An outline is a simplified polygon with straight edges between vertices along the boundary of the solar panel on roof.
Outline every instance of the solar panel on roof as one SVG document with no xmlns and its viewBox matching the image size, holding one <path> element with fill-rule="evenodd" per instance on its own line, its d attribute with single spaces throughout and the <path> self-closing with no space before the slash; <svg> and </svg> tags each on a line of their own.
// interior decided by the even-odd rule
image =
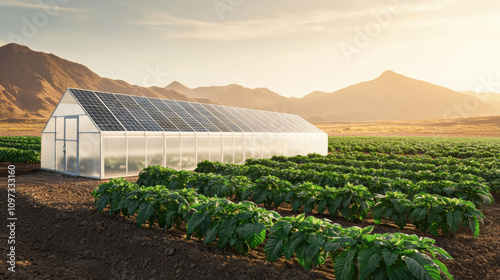
<svg viewBox="0 0 500 280">
<path fill-rule="evenodd" d="M 95 92 L 96 96 L 106 105 L 111 112 L 118 120 L 127 131 L 145 131 L 144 127 L 143 127 L 118 100 L 116 97 L 116 95 L 102 92 Z"/>
<path fill-rule="evenodd" d="M 282 133 L 291 131 L 287 124 L 283 121 L 280 115 L 280 114 L 273 112 L 260 111 L 260 115 L 261 114 L 266 117 L 276 130 L 276 131 Z"/>
<path fill-rule="evenodd" d="M 221 112 L 215 107 L 213 105 L 207 104 L 199 104 L 201 105 L 207 110 L 213 114 L 216 118 L 230 129 L 230 131 L 237 132 L 242 132 L 241 128 L 240 128 L 230 119 Z"/>
<path fill-rule="evenodd" d="M 316 128 L 299 116 L 297 115 L 291 115 L 291 117 L 301 129 L 301 132 L 315 132 Z"/>
<path fill-rule="evenodd" d="M 101 131 L 185 131 L 212 132 L 251 132 L 296 133 L 322 133 L 320 130 L 299 116 L 295 115 L 257 110 L 187 102 L 143 97 L 75 89 L 69 90 Z"/>
<path fill-rule="evenodd" d="M 281 125 L 276 118 L 274 113 L 270 112 L 269 113 L 264 111 L 256 110 L 250 110 L 254 115 L 257 118 L 263 123 L 264 123 L 266 128 L 268 132 L 282 132 L 282 127 Z"/>
<path fill-rule="evenodd" d="M 158 108 L 164 116 L 174 124 L 179 130 L 180 131 L 194 131 L 194 129 L 189 126 L 177 113 L 163 102 L 163 100 L 159 99 L 152 98 L 150 101 L 152 102 L 154 106 Z"/>
<path fill-rule="evenodd" d="M 288 114 L 279 113 L 275 113 L 277 114 L 277 118 L 281 121 L 286 128 L 284 132 L 290 133 L 291 132 L 300 132 L 300 130 L 297 126 L 297 125 L 292 122 L 288 117 Z"/>
<path fill-rule="evenodd" d="M 105 131 L 125 131 L 125 129 L 109 110 L 94 93 L 95 92 L 90 91 L 74 89 L 70 89 L 70 91 L 74 97 L 80 104 L 87 113 L 92 120 L 93 120 L 100 130 Z"/>
<path fill-rule="evenodd" d="M 202 125 L 188 112 L 182 107 L 179 104 L 179 103 L 173 100 L 163 100 L 165 104 L 175 111 L 182 119 L 184 121 L 195 131 L 198 132 L 208 132 L 208 130 Z"/>
<path fill-rule="evenodd" d="M 297 121 L 298 120 L 294 118 L 293 115 L 287 114 L 283 116 L 284 119 L 288 121 L 291 125 L 291 126 L 294 130 L 293 131 L 297 133 L 302 133 L 304 129 Z"/>
<path fill-rule="evenodd" d="M 209 111 L 201 104 L 197 103 L 191 103 L 191 105 L 211 123 L 215 126 L 216 126 L 219 131 L 224 132 L 232 132 L 232 130 Z"/>
<path fill-rule="evenodd" d="M 219 111 L 234 122 L 243 132 L 254 132 L 247 124 L 248 122 L 244 120 L 246 119 L 238 114 L 234 113 L 234 108 L 230 107 L 226 107 L 218 105 L 214 105 L 214 108 Z"/>
<path fill-rule="evenodd" d="M 138 103 L 156 123 L 165 131 L 179 131 L 179 129 L 169 120 L 160 112 L 158 108 L 153 105 L 150 101 L 150 98 L 135 96 L 133 96 L 133 99 Z"/>
<path fill-rule="evenodd" d="M 259 120 L 249 112 L 249 110 L 241 108 L 235 108 L 236 113 L 240 114 L 243 119 L 247 119 L 247 124 L 251 127 L 253 131 L 258 132 L 267 132 L 267 127 Z"/>
<path fill-rule="evenodd" d="M 220 130 L 197 110 L 195 109 L 194 104 L 196 104 L 197 103 L 193 103 L 178 101 L 178 104 L 184 109 L 206 129 L 207 131 L 212 132 L 220 132 Z"/>
<path fill-rule="evenodd" d="M 117 98 L 122 104 L 139 123 L 144 127 L 145 131 L 163 131 L 163 129 L 148 115 L 144 109 L 139 106 L 135 100 L 131 96 L 125 95 L 116 95 Z"/>
</svg>

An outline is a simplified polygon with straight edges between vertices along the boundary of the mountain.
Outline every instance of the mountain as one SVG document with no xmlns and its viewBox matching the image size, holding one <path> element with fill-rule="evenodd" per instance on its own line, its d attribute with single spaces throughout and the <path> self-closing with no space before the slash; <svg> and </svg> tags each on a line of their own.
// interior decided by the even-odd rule
<svg viewBox="0 0 500 280">
<path fill-rule="evenodd" d="M 244 87 L 236 84 L 232 84 L 225 86 L 221 86 L 199 87 L 192 89 L 176 81 L 165 87 L 165 89 L 172 90 L 182 93 L 189 97 L 196 99 L 202 98 L 211 100 L 219 104 L 229 106 L 250 108 L 264 110 L 285 112 L 286 110 L 285 104 L 290 100 L 266 88 L 257 88 L 253 89 Z"/>
<path fill-rule="evenodd" d="M 286 98 L 266 88 L 249 88 L 234 84 L 223 86 L 215 86 L 190 88 L 176 81 L 163 88 L 157 87 L 142 87 L 125 82 L 101 77 L 83 65 L 63 59 L 52 54 L 34 51 L 25 46 L 11 43 L 0 48 L 0 119 L 11 118 L 46 118 L 50 115 L 65 89 L 71 87 L 196 102 L 209 103 L 298 114 L 313 122 L 377 121 L 392 120 L 410 120 L 495 115 L 500 115 L 500 101 L 499 94 L 461 93 L 436 85 L 404 76 L 391 71 L 384 72 L 376 79 L 356 84 L 334 92 L 315 91 L 302 98 Z"/>
<path fill-rule="evenodd" d="M 462 93 L 470 95 L 484 102 L 495 106 L 500 110 L 500 93 L 488 92 L 484 92 L 466 91 L 462 91 Z"/>
<path fill-rule="evenodd" d="M 147 88 L 129 84 L 123 81 L 102 78 L 83 65 L 60 58 L 52 54 L 34 51 L 25 46 L 12 43 L 0 48 L 0 118 L 45 118 L 49 117 L 66 88 L 70 87 L 121 93 L 152 97 L 191 101 L 195 100 L 175 91 L 157 87 Z"/>
<path fill-rule="evenodd" d="M 447 88 L 404 76 L 389 70 L 383 73 L 376 79 L 356 84 L 331 93 L 319 92 L 314 92 L 299 100 L 287 104 L 288 110 L 307 117 L 310 121 L 317 122 L 340 121 L 369 121 L 392 120 L 409 120 L 493 115 L 500 115 L 500 111 L 495 106 L 486 103 L 476 98 Z"/>
</svg>

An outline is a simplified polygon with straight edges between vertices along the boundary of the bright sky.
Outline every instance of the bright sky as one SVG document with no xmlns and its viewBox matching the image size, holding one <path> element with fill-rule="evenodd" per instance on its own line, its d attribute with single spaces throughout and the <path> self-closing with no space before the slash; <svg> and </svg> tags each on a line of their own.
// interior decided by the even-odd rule
<svg viewBox="0 0 500 280">
<path fill-rule="evenodd" d="M 408 76 L 448 87 L 455 90 L 500 91 L 500 0 L 442 0 L 313 0 L 227 0 L 137 1 L 127 0 L 113 1 L 91 0 L 0 0 L 0 45 L 14 41 L 36 50 L 53 53 L 63 58 L 83 64 L 101 76 L 124 80 L 132 84 L 165 86 L 175 80 L 191 87 L 237 83 L 247 87 L 266 87 L 283 95 L 301 97 L 315 90 L 332 91 L 366 80 L 372 79 L 389 69 Z"/>
</svg>

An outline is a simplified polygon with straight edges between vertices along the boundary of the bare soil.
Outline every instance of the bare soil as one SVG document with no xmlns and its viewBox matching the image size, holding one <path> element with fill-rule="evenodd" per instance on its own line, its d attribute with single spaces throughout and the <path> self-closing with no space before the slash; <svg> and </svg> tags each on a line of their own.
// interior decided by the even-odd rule
<svg viewBox="0 0 500 280">
<path fill-rule="evenodd" d="M 475 117 L 459 118 L 437 119 L 398 121 L 377 121 L 355 122 L 338 122 L 320 123 L 314 124 L 319 128 L 330 136 L 421 136 L 444 137 L 500 137 L 500 116 L 493 116 L 489 117 Z"/>
<path fill-rule="evenodd" d="M 66 176 L 56 173 L 39 170 L 39 164 L 16 164 L 16 250 L 17 264 L 15 273 L 6 270 L 6 254 L 8 233 L 3 225 L 0 234 L 0 255 L 0 279 L 227 279 L 334 279 L 332 262 L 306 273 L 297 262 L 283 259 L 271 264 L 266 262 L 262 247 L 250 252 L 247 256 L 239 255 L 232 250 L 222 250 L 214 246 L 204 246 L 196 240 L 186 240 L 185 232 L 175 230 L 164 233 L 158 228 L 137 228 L 133 219 L 109 216 L 104 213 L 98 213 L 90 193 L 102 181 Z M 454 235 L 435 237 L 422 233 L 409 226 L 402 230 L 391 224 L 376 226 L 374 232 L 401 232 L 434 238 L 437 245 L 448 251 L 456 259 L 445 262 L 456 279 L 500 279 L 500 205 L 495 203 L 481 210 L 487 218 L 478 238 L 474 239 L 469 229 L 462 229 Z M 338 218 L 333 221 L 344 226 L 363 226 L 374 225 L 370 219 L 355 223 Z M 7 204 L 6 183 L 1 183 L 0 211 L 6 214 Z M 7 181 L 7 164 L 0 164 L 0 180 Z M 290 207 L 276 209 L 283 215 L 291 215 Z M 496 201 L 500 201 L 500 194 L 495 194 Z M 137 178 L 128 178 L 132 181 Z"/>
</svg>

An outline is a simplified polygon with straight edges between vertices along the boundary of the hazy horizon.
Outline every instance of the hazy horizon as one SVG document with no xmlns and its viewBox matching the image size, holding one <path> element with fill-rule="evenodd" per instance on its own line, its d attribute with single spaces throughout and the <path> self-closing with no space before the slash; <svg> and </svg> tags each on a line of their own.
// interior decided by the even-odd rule
<svg viewBox="0 0 500 280">
<path fill-rule="evenodd" d="M 366 0 L 333 2 L 324 0 L 305 3 L 299 0 L 266 2 L 262 1 L 224 0 L 168 2 L 154 1 L 138 4 L 133 1 L 112 2 L 55 0 L 18 2 L 6 0 L 0 2 L 0 46 L 13 42 L 25 45 L 36 51 L 47 52 L 84 65 L 101 76 L 116 79 L 143 86 L 166 86 L 175 80 L 189 87 L 236 84 L 252 88 L 265 87 L 286 97 L 301 97 L 315 90 L 330 92 L 364 81 L 374 79 L 387 69 L 409 77 L 429 82 L 459 91 L 468 90 L 487 92 L 500 92 L 500 38 L 494 35 L 500 20 L 500 3 L 491 1 L 478 2 L 453 0 L 437 1 L 370 1 Z"/>
</svg>

